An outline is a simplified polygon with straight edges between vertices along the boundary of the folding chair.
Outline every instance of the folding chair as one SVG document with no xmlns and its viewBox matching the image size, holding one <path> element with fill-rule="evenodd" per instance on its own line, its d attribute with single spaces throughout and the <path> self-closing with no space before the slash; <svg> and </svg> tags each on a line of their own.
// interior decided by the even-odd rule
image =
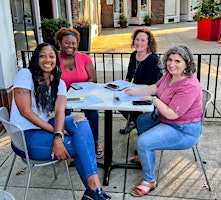
<svg viewBox="0 0 221 200">
<path fill-rule="evenodd" d="M 4 187 L 5 191 L 15 162 L 16 157 L 19 156 L 22 160 L 27 166 L 28 172 L 28 177 L 26 189 L 24 198 L 25 200 L 27 199 L 30 182 L 31 178 L 32 172 L 36 167 L 41 167 L 51 165 L 53 165 L 53 167 L 55 179 L 57 179 L 56 171 L 55 168 L 55 164 L 60 161 L 56 160 L 52 161 L 43 161 L 33 160 L 29 158 L 29 156 L 26 144 L 24 133 L 22 129 L 16 125 L 9 122 L 9 115 L 8 111 L 5 107 L 1 107 L 0 110 L 0 120 L 2 123 L 7 132 L 10 136 L 11 140 L 11 146 L 14 152 L 14 156 L 9 171 Z M 67 160 L 65 160 L 66 169 L 67 171 L 71 189 L 72 191 L 73 199 L 76 200 L 74 192 L 73 185 L 68 166 Z"/>
<path fill-rule="evenodd" d="M 202 107 L 203 113 L 202 120 L 202 124 L 203 126 L 203 122 L 204 120 L 205 114 L 207 110 L 208 105 L 211 103 L 213 96 L 211 92 L 204 90 L 203 91 Z M 196 154 L 194 148 L 196 149 L 199 159 L 203 172 L 205 178 L 209 191 L 211 191 L 211 187 L 207 176 L 203 161 L 201 157 L 201 155 L 200 151 L 198 147 L 198 143 L 193 147 L 192 148 L 195 160 L 196 161 L 197 161 Z M 163 150 L 161 150 L 159 164 L 157 175 L 157 183 L 159 183 L 159 180 L 161 167 L 163 156 Z"/>
</svg>

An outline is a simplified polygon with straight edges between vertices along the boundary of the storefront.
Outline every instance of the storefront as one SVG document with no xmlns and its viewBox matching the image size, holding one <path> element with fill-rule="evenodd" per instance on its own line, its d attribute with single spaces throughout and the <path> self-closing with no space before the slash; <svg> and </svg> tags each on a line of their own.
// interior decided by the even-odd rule
<svg viewBox="0 0 221 200">
<path fill-rule="evenodd" d="M 39 43 L 43 42 L 41 35 L 40 26 L 42 18 L 67 18 L 71 25 L 73 24 L 73 20 L 77 18 L 83 18 L 86 20 L 90 21 L 91 39 L 97 36 L 99 31 L 98 32 L 99 24 L 99 7 L 98 0 L 47 0 L 49 1 L 41 0 L 11 0 L 12 14 L 13 18 L 13 22 L 19 24 L 32 25 L 35 30 L 36 37 Z"/>
<path fill-rule="evenodd" d="M 140 25 L 145 24 L 144 19 L 145 15 L 148 15 L 152 17 L 153 23 L 174 23 L 182 21 L 192 21 L 194 13 L 193 10 L 196 0 L 166 0 L 162 1 L 140 0 L 114 0 L 113 4 L 114 20 L 114 27 L 119 27 L 119 17 L 120 13 L 124 14 L 128 21 L 128 25 Z M 160 16 L 163 16 L 163 20 L 159 21 L 158 19 L 162 17 Z"/>
</svg>

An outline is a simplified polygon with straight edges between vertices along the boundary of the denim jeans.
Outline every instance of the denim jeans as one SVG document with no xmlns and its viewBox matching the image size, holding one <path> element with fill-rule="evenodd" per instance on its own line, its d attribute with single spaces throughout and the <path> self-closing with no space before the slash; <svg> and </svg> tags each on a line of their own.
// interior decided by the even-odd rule
<svg viewBox="0 0 221 200">
<path fill-rule="evenodd" d="M 158 118 L 155 122 L 151 117 L 151 113 L 143 113 L 138 117 L 137 122 L 138 135 L 137 144 L 137 149 L 140 160 L 142 167 L 144 181 L 151 182 L 155 181 L 155 150 L 182 150 L 187 149 L 193 147 L 197 143 L 199 138 L 201 134 L 201 121 L 183 124 L 166 124 L 159 121 Z"/>
<path fill-rule="evenodd" d="M 85 116 L 88 120 L 93 134 L 94 142 L 97 143 L 98 143 L 99 137 L 99 130 L 98 132 L 99 126 L 99 115 L 98 110 L 83 110 L 82 108 L 83 113 L 84 111 Z M 66 108 L 65 113 L 66 116 L 71 114 L 71 109 L 67 109 Z"/>
<path fill-rule="evenodd" d="M 82 108 L 82 110 L 85 114 L 85 116 L 88 120 L 91 128 L 95 144 L 96 143 L 98 143 L 99 133 L 98 131 L 99 127 L 99 115 L 98 110 L 83 110 Z"/>
<path fill-rule="evenodd" d="M 86 187 L 88 186 L 87 182 L 87 178 L 92 175 L 98 173 L 98 169 L 97 166 L 94 146 L 94 142 L 91 130 L 89 124 L 87 120 L 75 122 L 73 122 L 75 116 L 65 116 L 65 122 L 64 127 L 68 132 L 71 136 L 65 136 L 64 145 L 67 150 L 71 156 L 74 159 L 76 168 L 80 176 L 82 181 Z M 29 155 L 31 159 L 42 160 L 51 160 L 51 156 L 54 137 L 53 134 L 41 129 L 28 130 L 24 131 Z M 54 125 L 54 119 L 50 119 L 49 122 L 50 124 Z"/>
</svg>

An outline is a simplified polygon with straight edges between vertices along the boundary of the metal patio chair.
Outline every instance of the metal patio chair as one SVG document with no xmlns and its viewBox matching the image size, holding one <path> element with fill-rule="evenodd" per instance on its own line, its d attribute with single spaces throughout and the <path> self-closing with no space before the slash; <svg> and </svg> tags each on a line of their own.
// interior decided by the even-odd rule
<svg viewBox="0 0 221 200">
<path fill-rule="evenodd" d="M 202 121 L 202 125 L 203 127 L 203 123 L 205 115 L 205 114 L 207 110 L 208 105 L 210 104 L 213 98 L 213 97 L 212 93 L 206 90 L 203 90 L 202 108 L 203 112 Z M 198 155 L 199 160 L 202 168 L 203 172 L 208 188 L 209 191 L 211 191 L 211 187 L 206 172 L 204 165 L 204 163 L 202 159 L 200 151 L 198 147 L 198 143 L 193 147 L 192 148 L 195 160 L 196 161 L 197 161 L 196 154 L 194 148 L 195 148 Z M 157 183 L 159 183 L 159 180 L 161 167 L 163 156 L 163 154 L 164 150 L 161 150 L 160 155 L 159 165 L 157 175 Z"/>
<path fill-rule="evenodd" d="M 14 152 L 14 156 L 9 171 L 4 187 L 5 191 L 15 162 L 16 157 L 19 156 L 22 160 L 27 166 L 28 173 L 28 177 L 26 189 L 24 198 L 25 200 L 27 199 L 30 182 L 32 174 L 32 171 L 37 167 L 41 167 L 51 165 L 53 165 L 53 167 L 55 179 L 57 179 L 57 176 L 55 168 L 55 164 L 59 162 L 58 160 L 50 161 L 43 161 L 33 160 L 29 158 L 29 156 L 26 144 L 24 133 L 22 129 L 18 126 L 9 122 L 9 114 L 7 108 L 1 106 L 0 111 L 0 120 L 6 130 L 6 132 L 10 135 L 11 141 L 11 146 Z M 68 174 L 69 182 L 74 200 L 76 200 L 73 185 L 68 166 L 67 160 L 64 160 L 66 168 Z"/>
</svg>

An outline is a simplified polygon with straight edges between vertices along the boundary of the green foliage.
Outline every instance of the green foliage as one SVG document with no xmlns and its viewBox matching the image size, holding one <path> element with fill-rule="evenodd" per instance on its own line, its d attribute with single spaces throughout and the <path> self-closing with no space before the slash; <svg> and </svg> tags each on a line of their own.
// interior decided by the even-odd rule
<svg viewBox="0 0 221 200">
<path fill-rule="evenodd" d="M 194 8 L 194 10 L 197 10 L 197 14 L 194 16 L 194 20 L 197 21 L 201 20 L 203 18 L 217 19 L 221 19 L 221 0 L 198 0 L 197 3 L 197 4 Z"/>
<path fill-rule="evenodd" d="M 42 32 L 42 37 L 45 38 L 54 38 L 55 34 L 61 27 L 65 27 L 69 28 L 70 26 L 70 24 L 67 19 L 60 18 L 58 19 L 50 19 L 44 18 L 41 22 L 40 28 Z"/>
<path fill-rule="evenodd" d="M 144 16 L 144 22 L 151 22 L 153 20 L 151 18 L 148 14 Z"/>
<path fill-rule="evenodd" d="M 119 21 L 122 22 L 127 22 L 127 19 L 124 14 L 120 13 L 119 17 Z"/>
</svg>

